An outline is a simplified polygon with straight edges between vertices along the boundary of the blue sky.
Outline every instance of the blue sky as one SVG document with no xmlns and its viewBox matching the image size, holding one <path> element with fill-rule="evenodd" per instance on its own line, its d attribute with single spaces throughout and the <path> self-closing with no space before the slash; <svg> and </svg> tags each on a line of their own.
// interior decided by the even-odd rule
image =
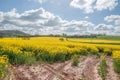
<svg viewBox="0 0 120 80">
<path fill-rule="evenodd" d="M 120 0 L 81 0 L 0 0 L 0 11 L 2 16 L 1 17 L 2 20 L 0 22 L 0 29 L 6 29 L 8 24 L 14 27 L 10 27 L 7 29 L 18 29 L 28 33 L 31 31 L 33 31 L 32 35 L 33 34 L 45 34 L 46 31 L 46 34 L 50 34 L 49 29 L 54 31 L 52 32 L 55 33 L 66 33 L 71 34 L 76 32 L 76 34 L 80 34 L 81 30 L 83 34 L 88 33 L 108 33 L 113 30 L 120 29 L 120 24 L 119 26 L 120 18 Z M 51 27 L 52 26 L 46 25 L 48 26 L 42 25 L 40 25 L 42 23 L 40 22 L 38 27 L 37 28 L 41 31 L 37 31 L 35 26 L 35 29 L 33 25 L 31 28 L 32 23 L 28 22 L 30 20 L 19 19 L 24 16 L 21 14 L 29 14 L 29 12 L 27 13 L 24 12 L 26 11 L 30 11 L 30 13 L 36 13 L 33 11 L 41 8 L 43 9 L 39 10 L 38 11 L 38 12 L 40 11 L 47 12 L 54 16 L 54 18 L 59 17 L 60 21 L 58 21 L 58 24 Z M 27 26 L 20 22 L 22 24 L 14 24 L 17 23 L 16 21 L 20 21 L 25 22 L 26 25 L 27 23 Z M 83 24 L 86 20 L 87 24 L 89 23 L 91 25 L 86 26 Z M 118 35 L 120 34 L 119 31 L 114 31 L 116 32 L 112 34 Z M 10 15 L 14 15 L 12 13 L 13 11 L 15 17 L 17 18 L 11 17 L 10 16 Z M 42 21 L 43 21 L 40 16 L 40 20 L 38 17 L 37 21 Z M 5 17 L 10 17 L 11 20 L 10 20 Z M 51 20 L 53 20 L 48 18 L 46 21 Z M 43 14 L 41 13 L 37 14 L 34 15 L 36 15 Z M 47 13 L 44 13 L 44 15 L 47 15 Z M 18 14 L 18 17 L 15 15 L 16 14 Z M 29 28 L 30 30 L 30 31 L 26 29 Z M 105 20 L 106 16 L 108 18 Z M 111 19 L 111 21 L 107 20 L 110 19 Z M 31 17 L 33 16 L 29 16 L 27 17 Z M 64 24 L 66 25 L 68 26 L 64 26 Z M 7 13 L 10 12 L 12 12 L 11 13 Z M 58 28 L 61 27 L 61 29 Z M 86 27 L 86 29 L 83 28 Z M 42 26 L 43 28 L 40 27 Z M 30 10 L 34 10 L 32 11 Z M 117 21 L 116 19 L 117 17 Z M 2 19 L 3 18 L 5 19 Z M 26 27 L 23 27 L 24 26 Z M 55 27 L 56 26 L 58 27 Z M 75 31 L 72 31 L 73 30 Z M 68 31 L 70 32 L 67 32 Z M 93 31 L 95 32 L 92 32 Z M 37 33 L 38 32 L 40 33 Z"/>
</svg>

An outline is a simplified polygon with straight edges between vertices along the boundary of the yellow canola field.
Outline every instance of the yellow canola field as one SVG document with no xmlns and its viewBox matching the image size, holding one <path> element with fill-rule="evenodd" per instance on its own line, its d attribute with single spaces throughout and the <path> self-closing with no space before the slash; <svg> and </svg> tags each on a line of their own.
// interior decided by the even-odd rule
<svg viewBox="0 0 120 80">
<path fill-rule="evenodd" d="M 51 53 L 61 52 L 62 53 L 72 52 L 79 51 L 82 49 L 90 48 L 94 50 L 97 50 L 97 47 L 101 47 L 105 50 L 107 51 L 108 50 L 120 50 L 120 45 L 104 44 L 96 44 L 84 43 L 80 43 L 81 41 L 85 42 L 89 41 L 88 42 L 92 41 L 93 42 L 100 42 L 100 41 L 104 43 L 105 42 L 110 42 L 106 40 L 92 40 L 86 39 L 88 40 L 76 39 L 68 39 L 68 40 L 67 42 L 65 38 L 62 42 L 60 39 L 60 37 L 36 37 L 34 38 L 30 38 L 30 40 L 25 40 L 21 38 L 6 38 L 0 39 L 0 46 L 2 49 L 3 50 L 12 51 L 16 53 L 17 54 L 22 53 L 21 51 L 21 47 L 32 48 L 33 50 L 36 49 L 43 49 L 49 51 Z M 116 43 L 116 41 L 111 41 L 114 43 Z M 118 40 L 117 42 L 119 42 Z"/>
<path fill-rule="evenodd" d="M 13 64 L 31 64 L 38 61 L 43 61 L 52 63 L 55 62 L 60 61 L 64 61 L 70 59 L 75 55 L 85 55 L 90 54 L 92 53 L 93 55 L 96 54 L 98 55 L 102 53 L 107 53 L 107 55 L 111 55 L 113 52 L 113 58 L 119 58 L 120 60 L 120 41 L 108 40 L 100 40 L 80 39 L 68 38 L 68 39 L 60 37 L 31 37 L 30 39 L 18 38 L 0 38 L 0 79 L 3 79 L 7 73 L 6 71 L 7 71 L 8 67 L 8 63 Z M 114 62 L 115 66 L 119 67 L 118 63 L 120 63 L 119 61 L 115 59 Z M 120 70 L 117 69 L 115 70 L 120 72 Z M 5 68 L 6 70 L 4 70 Z"/>
<path fill-rule="evenodd" d="M 116 59 L 120 58 L 120 51 L 114 51 L 113 54 L 113 58 L 118 58 Z"/>
</svg>

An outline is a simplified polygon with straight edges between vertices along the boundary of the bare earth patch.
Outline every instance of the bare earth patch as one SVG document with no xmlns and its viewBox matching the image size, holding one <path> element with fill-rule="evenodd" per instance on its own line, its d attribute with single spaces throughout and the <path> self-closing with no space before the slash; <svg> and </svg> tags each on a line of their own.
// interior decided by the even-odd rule
<svg viewBox="0 0 120 80">
<path fill-rule="evenodd" d="M 106 79 L 109 80 L 120 80 L 120 77 L 119 79 L 118 75 L 114 70 L 112 60 L 109 56 L 106 61 L 107 63 L 108 68 L 107 69 L 108 73 Z"/>
<path fill-rule="evenodd" d="M 98 65 L 99 61 L 100 63 L 99 59 L 98 59 L 95 57 L 89 57 L 89 61 L 87 62 L 83 73 L 84 77 L 85 80 L 101 80 L 100 76 L 99 75 L 97 70 L 96 72 Z"/>
<path fill-rule="evenodd" d="M 94 56 L 84 56 L 79 59 L 79 63 L 78 66 L 71 66 L 72 62 L 72 60 L 67 61 L 65 62 L 61 62 L 52 64 L 42 63 L 34 65 L 28 66 L 24 65 L 18 66 L 17 65 L 15 69 L 12 69 L 12 72 L 14 75 L 11 80 L 102 80 L 99 74 L 98 73 L 98 69 L 100 61 L 99 59 Z M 108 59 L 107 61 L 108 69 L 109 70 L 108 73 L 107 80 L 117 80 L 117 75 L 113 70 L 112 64 L 111 60 Z"/>
</svg>

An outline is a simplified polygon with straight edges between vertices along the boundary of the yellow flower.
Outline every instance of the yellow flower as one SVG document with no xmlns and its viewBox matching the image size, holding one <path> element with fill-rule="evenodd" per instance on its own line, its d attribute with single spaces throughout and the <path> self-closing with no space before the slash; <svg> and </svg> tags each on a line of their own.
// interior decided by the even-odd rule
<svg viewBox="0 0 120 80">
<path fill-rule="evenodd" d="M 6 55 L 2 55 L 4 56 L 0 56 L 0 79 L 3 79 L 5 77 L 6 73 L 7 68 L 8 70 L 8 59 Z M 5 69 L 6 69 L 6 70 L 5 70 Z"/>
<path fill-rule="evenodd" d="M 113 58 L 120 58 L 120 51 L 113 51 Z"/>
</svg>

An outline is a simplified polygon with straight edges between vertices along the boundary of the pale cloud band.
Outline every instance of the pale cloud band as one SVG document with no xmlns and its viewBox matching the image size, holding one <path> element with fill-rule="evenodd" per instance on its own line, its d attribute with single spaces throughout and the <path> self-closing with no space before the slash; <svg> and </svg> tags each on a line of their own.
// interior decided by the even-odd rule
<svg viewBox="0 0 120 80">
<path fill-rule="evenodd" d="M 29 1 L 33 1 L 41 3 L 45 2 L 45 0 L 27 0 Z"/>
<path fill-rule="evenodd" d="M 18 30 L 26 32 L 30 34 L 60 34 L 65 33 L 70 35 L 74 34 L 78 34 L 80 35 L 85 34 L 83 35 L 87 34 L 96 33 L 94 34 L 103 33 L 115 35 L 120 35 L 120 25 L 118 24 L 120 20 L 120 15 L 113 15 L 105 17 L 105 21 L 112 22 L 110 21 L 115 22 L 115 25 L 117 26 L 111 25 L 101 24 L 95 25 L 94 23 L 86 21 L 80 21 L 74 20 L 70 21 L 62 19 L 62 18 L 47 11 L 42 8 L 38 8 L 40 9 L 35 9 L 26 11 L 20 14 L 19 12 L 18 14 L 16 9 L 14 9 L 8 12 L 4 12 L 0 11 L 0 29 L 3 30 L 9 29 L 14 30 Z"/>
</svg>

